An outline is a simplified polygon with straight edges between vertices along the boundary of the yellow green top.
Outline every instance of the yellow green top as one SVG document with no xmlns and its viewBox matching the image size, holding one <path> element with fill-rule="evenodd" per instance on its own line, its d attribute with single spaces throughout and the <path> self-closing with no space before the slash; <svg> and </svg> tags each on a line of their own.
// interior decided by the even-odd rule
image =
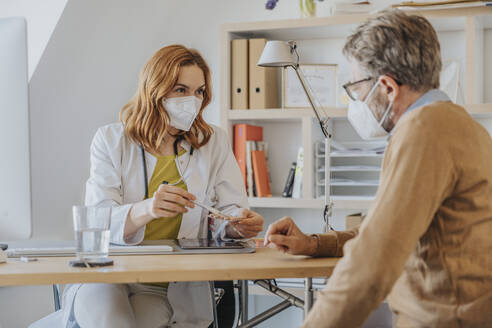
<svg viewBox="0 0 492 328">
<path fill-rule="evenodd" d="M 149 197 L 152 197 L 164 180 L 170 184 L 174 184 L 182 178 L 181 177 L 176 165 L 174 155 L 167 156 L 159 156 L 148 187 Z M 181 213 L 176 216 L 168 218 L 162 218 L 154 219 L 146 225 L 144 240 L 150 240 L 173 239 L 177 238 L 182 220 L 182 215 Z M 187 186 L 182 179 L 176 186 L 187 190 Z M 177 154 L 180 156 L 187 151 L 184 150 Z"/>
<path fill-rule="evenodd" d="M 175 162 L 176 155 L 172 155 L 168 156 L 158 156 L 157 161 L 148 188 L 149 198 L 153 196 L 163 181 L 167 181 L 169 184 L 173 184 L 179 181 L 181 177 Z M 181 213 L 173 217 L 167 218 L 158 218 L 151 221 L 146 225 L 144 240 L 177 239 L 182 220 L 182 213 Z M 176 186 L 187 190 L 187 186 L 182 179 Z M 151 283 L 149 284 L 167 288 L 169 284 L 167 283 Z M 183 150 L 178 153 L 178 157 L 182 155 L 187 151 Z"/>
</svg>

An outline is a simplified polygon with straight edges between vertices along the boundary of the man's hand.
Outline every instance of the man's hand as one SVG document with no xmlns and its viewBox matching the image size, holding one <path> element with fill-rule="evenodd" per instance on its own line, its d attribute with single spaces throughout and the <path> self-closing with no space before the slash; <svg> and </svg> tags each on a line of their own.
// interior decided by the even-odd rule
<svg viewBox="0 0 492 328">
<path fill-rule="evenodd" d="M 318 244 L 317 237 L 309 236 L 301 232 L 290 217 L 285 217 L 268 226 L 264 241 L 265 246 L 273 247 L 283 252 L 295 255 L 314 255 L 317 250 Z"/>
<path fill-rule="evenodd" d="M 227 235 L 236 238 L 240 237 L 245 238 L 251 238 L 257 236 L 259 232 L 263 231 L 263 226 L 264 220 L 262 216 L 257 213 L 250 210 L 244 209 L 241 215 L 242 220 L 238 221 L 231 221 L 226 229 Z M 227 229 L 230 228 L 231 225 L 233 229 Z"/>
</svg>

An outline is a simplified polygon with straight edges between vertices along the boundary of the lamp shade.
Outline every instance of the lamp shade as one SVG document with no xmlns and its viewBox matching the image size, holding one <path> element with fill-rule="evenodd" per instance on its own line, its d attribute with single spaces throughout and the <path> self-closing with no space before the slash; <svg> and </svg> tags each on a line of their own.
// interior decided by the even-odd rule
<svg viewBox="0 0 492 328">
<path fill-rule="evenodd" d="M 277 67 L 296 66 L 297 62 L 296 58 L 293 52 L 293 47 L 289 42 L 283 41 L 268 41 L 265 46 L 257 65 L 264 67 Z"/>
</svg>

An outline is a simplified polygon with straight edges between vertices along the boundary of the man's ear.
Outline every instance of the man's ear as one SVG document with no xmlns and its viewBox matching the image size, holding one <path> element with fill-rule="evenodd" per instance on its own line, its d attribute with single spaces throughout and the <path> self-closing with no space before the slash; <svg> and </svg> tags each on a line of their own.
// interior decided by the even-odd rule
<svg viewBox="0 0 492 328">
<path fill-rule="evenodd" d="M 380 77 L 380 83 L 383 93 L 384 93 L 388 96 L 388 100 L 392 102 L 394 102 L 397 97 L 398 97 L 400 89 L 400 87 L 396 81 L 391 77 L 387 75 L 384 75 Z"/>
</svg>

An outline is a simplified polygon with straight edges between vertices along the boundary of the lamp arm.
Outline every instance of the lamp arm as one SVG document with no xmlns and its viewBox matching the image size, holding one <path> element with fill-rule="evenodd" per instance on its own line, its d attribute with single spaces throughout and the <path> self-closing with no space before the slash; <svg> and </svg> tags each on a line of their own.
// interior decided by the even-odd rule
<svg viewBox="0 0 492 328">
<path fill-rule="evenodd" d="M 308 100 L 313 110 L 320 125 L 322 131 L 325 138 L 329 138 L 329 132 L 324 120 L 321 117 L 321 110 L 317 105 L 313 95 L 308 87 L 304 76 L 300 70 L 298 65 L 296 66 L 291 66 L 295 71 L 306 94 L 308 98 Z"/>
<path fill-rule="evenodd" d="M 325 195 L 324 200 L 325 204 L 323 216 L 325 228 L 325 232 L 332 230 L 334 230 L 330 223 L 330 219 L 332 216 L 332 211 L 334 206 L 333 202 L 331 198 L 330 189 L 330 158 L 329 154 L 331 141 L 331 134 L 329 131 L 327 121 L 328 123 L 329 117 L 324 120 L 321 117 L 321 109 L 318 107 L 313 95 L 308 87 L 304 76 L 300 70 L 298 65 L 294 66 L 291 66 L 295 71 L 306 94 L 313 110 L 320 125 L 320 127 L 325 138 L 325 178 L 324 189 Z"/>
</svg>

